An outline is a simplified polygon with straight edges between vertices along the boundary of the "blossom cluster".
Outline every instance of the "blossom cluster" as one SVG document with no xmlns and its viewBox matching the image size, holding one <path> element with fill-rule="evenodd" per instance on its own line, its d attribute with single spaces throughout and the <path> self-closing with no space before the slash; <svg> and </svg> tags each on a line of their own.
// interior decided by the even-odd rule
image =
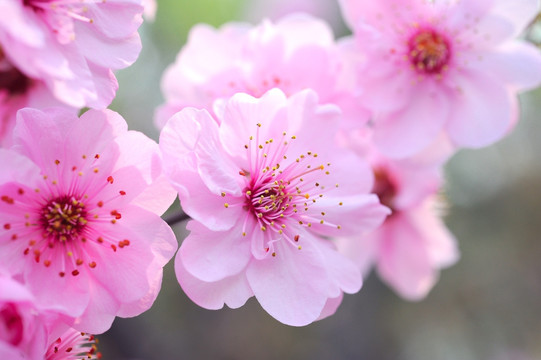
<svg viewBox="0 0 541 360">
<path fill-rule="evenodd" d="M 357 293 L 372 269 L 405 300 L 422 300 L 436 283 L 440 270 L 458 261 L 458 243 L 442 221 L 442 167 L 459 148 L 479 148 L 496 142 L 511 131 L 519 116 L 518 93 L 541 85 L 541 52 L 518 37 L 539 10 L 536 0 L 522 0 L 520 11 L 510 9 L 507 0 L 446 1 L 442 0 L 342 0 L 339 4 L 352 35 L 336 40 L 327 23 L 308 14 L 290 14 L 274 22 L 265 19 L 258 25 L 231 22 L 218 29 L 200 23 L 191 30 L 188 41 L 161 80 L 165 103 L 157 109 L 154 121 L 161 130 L 159 144 L 139 132 L 129 130 L 120 114 L 107 109 L 118 87 L 113 71 L 133 64 L 142 46 L 137 31 L 143 16 L 153 17 L 155 2 L 139 0 L 7 0 L 0 4 L 0 271 L 0 359 L 100 359 L 93 336 L 107 331 L 116 316 L 133 317 L 149 309 L 160 291 L 163 268 L 175 255 L 174 268 L 180 286 L 195 303 L 207 309 L 238 308 L 253 296 L 271 316 L 288 325 L 303 326 L 335 313 L 345 293 Z M 177 196 L 190 221 L 180 248 L 170 225 L 160 218 Z M 91 109 L 76 116 L 83 106 Z"/>
</svg>

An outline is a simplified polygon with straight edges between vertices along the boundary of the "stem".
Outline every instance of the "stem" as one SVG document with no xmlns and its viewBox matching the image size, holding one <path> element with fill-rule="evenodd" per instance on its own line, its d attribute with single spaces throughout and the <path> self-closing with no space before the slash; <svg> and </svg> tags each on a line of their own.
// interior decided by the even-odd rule
<svg viewBox="0 0 541 360">
<path fill-rule="evenodd" d="M 172 226 L 183 221 L 190 219 L 190 216 L 183 212 L 179 213 L 178 213 L 170 215 L 164 218 L 164 219 L 168 225 Z"/>
</svg>

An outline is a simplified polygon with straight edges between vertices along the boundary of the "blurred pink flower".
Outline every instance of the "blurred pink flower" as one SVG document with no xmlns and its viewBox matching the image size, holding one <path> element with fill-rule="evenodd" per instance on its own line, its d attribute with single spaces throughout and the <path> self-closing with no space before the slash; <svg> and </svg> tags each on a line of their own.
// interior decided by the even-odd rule
<svg viewBox="0 0 541 360">
<path fill-rule="evenodd" d="M 329 237 L 362 233 L 377 227 L 388 213 L 388 209 L 380 205 L 375 195 L 368 195 L 373 179 L 369 167 L 351 153 L 338 149 L 332 142 L 340 120 L 338 107 L 318 104 L 317 95 L 310 89 L 288 97 L 280 90 L 274 88 L 258 99 L 245 94 L 236 94 L 222 106 L 217 106 L 220 125 L 205 110 L 185 109 L 171 118 L 163 128 L 160 138 L 165 170 L 178 191 L 183 208 L 194 220 L 187 225 L 191 233 L 184 241 L 175 260 L 177 277 L 184 290 L 193 301 L 206 308 L 217 309 L 226 304 L 233 308 L 242 306 L 248 298 L 254 295 L 265 310 L 279 321 L 289 325 L 302 326 L 333 313 L 341 300 L 342 292 L 353 293 L 360 290 L 362 279 L 354 264 L 338 253 Z"/>
<path fill-rule="evenodd" d="M 517 92 L 533 88 L 541 84 L 541 54 L 534 46 L 515 38 L 537 14 L 538 7 L 537 0 L 522 0 L 515 2 L 503 0 L 456 1 L 400 0 L 341 0 L 343 14 L 354 32 L 354 38 L 341 44 L 347 52 L 356 51 L 362 59 L 357 68 L 358 85 L 363 89 L 363 104 L 374 112 L 375 143 L 383 154 L 393 157 L 407 157 L 422 150 L 443 132 L 456 147 L 482 147 L 497 141 L 511 130 L 518 118 Z"/>
<path fill-rule="evenodd" d="M 5 0 L 0 5 L 0 57 L 1 69 L 0 92 L 17 93 L 23 92 L 35 82 L 42 82 L 57 99 L 70 106 L 104 108 L 108 106 L 114 97 L 118 84 L 111 70 L 121 69 L 130 65 L 136 60 L 141 48 L 140 40 L 137 30 L 142 21 L 143 6 L 141 0 L 121 0 L 99 1 L 86 0 L 76 1 L 52 0 Z"/>
<path fill-rule="evenodd" d="M 167 102 L 156 112 L 156 122 L 160 129 L 171 116 L 186 106 L 206 109 L 212 112 L 212 105 L 216 99 L 229 97 L 236 93 L 241 92 L 259 97 L 271 88 L 280 88 L 287 96 L 309 87 L 317 92 L 322 103 L 333 103 L 339 105 L 346 116 L 355 118 L 358 125 L 363 124 L 368 118 L 368 113 L 362 108 L 352 92 L 342 90 L 342 84 L 344 80 L 341 76 L 342 61 L 338 56 L 332 30 L 324 21 L 305 14 L 298 13 L 284 17 L 275 23 L 266 20 L 256 26 L 243 23 L 227 23 L 217 30 L 206 24 L 198 24 L 191 30 L 187 43 L 178 55 L 176 62 L 167 69 L 162 80 L 162 90 Z"/>
<path fill-rule="evenodd" d="M 459 257 L 456 241 L 441 219 L 441 213 L 438 209 L 437 194 L 441 186 L 441 164 L 446 158 L 440 154 L 448 154 L 447 148 L 439 146 L 432 146 L 431 151 L 432 158 L 428 161 L 428 156 L 398 160 L 389 159 L 381 155 L 371 143 L 371 131 L 366 130 L 348 134 L 351 146 L 369 160 L 375 172 L 375 180 L 372 192 L 378 195 L 381 203 L 393 210 L 381 227 L 363 237 L 339 238 L 338 249 L 355 261 L 361 269 L 365 278 L 374 265 L 380 277 L 402 297 L 409 300 L 419 300 L 425 297 L 438 280 L 440 269 L 453 265 Z"/>
<path fill-rule="evenodd" d="M 75 319 L 75 329 L 96 334 L 107 330 L 115 316 L 134 316 L 148 309 L 159 291 L 163 267 L 176 251 L 176 240 L 169 226 L 159 217 L 171 203 L 175 194 L 161 174 L 161 161 L 157 144 L 139 132 L 127 131 L 126 121 L 112 111 L 88 111 L 80 118 L 63 109 L 44 110 L 24 109 L 19 111 L 12 150 L 0 149 L 0 158 L 3 168 L 0 179 L 0 266 L 14 276 L 20 276 L 43 307 L 63 306 L 65 314 Z"/>
<path fill-rule="evenodd" d="M 9 277 L 4 275 L 0 275 L 0 358 L 7 360 L 43 360 L 46 347 L 47 338 L 46 323 L 36 307 L 34 301 L 32 294 L 23 286 Z"/>
</svg>

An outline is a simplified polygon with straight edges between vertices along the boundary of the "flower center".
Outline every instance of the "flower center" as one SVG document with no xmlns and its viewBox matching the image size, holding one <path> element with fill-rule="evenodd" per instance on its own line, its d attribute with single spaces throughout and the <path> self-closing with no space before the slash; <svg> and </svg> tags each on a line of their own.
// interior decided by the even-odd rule
<svg viewBox="0 0 541 360">
<path fill-rule="evenodd" d="M 241 169 L 238 174 L 244 178 L 245 184 L 242 198 L 238 199 L 229 197 L 225 192 L 221 195 L 234 202 L 225 202 L 224 207 L 241 206 L 246 212 L 246 218 L 244 222 L 242 235 L 246 237 L 247 225 L 254 218 L 259 231 L 263 231 L 265 240 L 264 251 L 276 256 L 273 247 L 273 243 L 282 239 L 300 250 L 299 239 L 299 227 L 310 228 L 314 225 L 341 229 L 340 224 L 335 224 L 325 219 L 326 212 L 319 207 L 320 199 L 329 191 L 338 186 L 338 184 L 331 184 L 324 178 L 330 174 L 328 168 L 332 163 L 323 164 L 316 152 L 307 151 L 289 159 L 291 142 L 296 141 L 296 136 L 287 137 L 284 131 L 282 139 L 277 141 L 270 139 L 260 142 L 259 135 L 259 123 L 258 132 L 255 137 L 251 136 L 248 143 L 244 146 L 247 151 L 247 159 L 249 163 L 249 170 Z"/>
<path fill-rule="evenodd" d="M 45 234 L 61 242 L 71 241 L 77 238 L 87 224 L 85 206 L 83 203 L 72 196 L 65 196 L 49 201 L 42 209 L 41 223 L 45 231 Z"/>
<path fill-rule="evenodd" d="M 92 335 L 75 331 L 74 329 L 69 329 L 63 334 L 57 340 L 50 344 L 46 355 L 45 360 L 75 360 L 84 359 L 93 360 L 102 358 L 102 354 L 98 351 L 97 344 L 97 339 Z"/>
<path fill-rule="evenodd" d="M 395 212 L 394 205 L 395 198 L 397 194 L 398 190 L 396 185 L 389 175 L 388 172 L 383 169 L 376 168 L 374 169 L 375 179 L 374 186 L 372 192 L 378 196 L 380 203 L 386 206 L 391 209 L 393 213 Z"/>
<path fill-rule="evenodd" d="M 426 74 L 439 74 L 447 68 L 451 55 L 451 51 L 449 43 L 441 34 L 431 29 L 425 29 L 419 31 L 412 36 L 409 41 L 409 51 L 408 56 L 414 68 L 419 72 Z"/>
<path fill-rule="evenodd" d="M 0 338 L 10 344 L 16 346 L 22 341 L 23 335 L 23 321 L 14 304 L 10 303 L 6 303 L 3 308 L 0 308 Z"/>
<path fill-rule="evenodd" d="M 10 94 L 14 95 L 19 94 L 24 94 L 27 90 L 31 84 L 31 80 L 22 73 L 9 62 L 6 57 L 1 47 L 0 48 L 0 91 L 5 90 Z"/>
</svg>

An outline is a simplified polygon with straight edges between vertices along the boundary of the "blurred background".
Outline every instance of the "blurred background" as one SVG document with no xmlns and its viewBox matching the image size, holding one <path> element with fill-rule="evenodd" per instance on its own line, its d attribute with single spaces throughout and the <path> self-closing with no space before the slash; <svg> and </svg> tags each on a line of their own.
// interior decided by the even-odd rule
<svg viewBox="0 0 541 360">
<path fill-rule="evenodd" d="M 447 165 L 445 195 L 450 205 L 446 222 L 458 240 L 462 256 L 455 266 L 442 272 L 440 281 L 426 299 L 417 303 L 405 302 L 372 275 L 358 294 L 346 296 L 335 316 L 302 328 L 289 327 L 279 323 L 264 312 L 253 298 L 242 309 L 211 311 L 199 308 L 184 295 L 175 278 L 172 265 L 166 266 L 162 290 L 152 309 L 134 319 L 117 319 L 110 331 L 100 337 L 100 349 L 105 359 L 120 360 L 233 359 L 313 359 L 418 360 L 541 360 L 541 114 L 541 89 L 521 95 L 522 119 L 512 134 L 494 146 L 480 150 L 459 152 Z M 159 88 L 162 72 L 171 63 L 186 40 L 188 31 L 195 23 L 204 22 L 217 26 L 231 20 L 257 23 L 264 17 L 275 19 L 288 11 L 303 10 L 324 18 L 330 22 L 337 37 L 346 35 L 348 31 L 342 21 L 335 0 L 158 0 L 158 11 L 154 23 L 146 22 L 140 30 L 143 42 L 143 50 L 136 64 L 118 74 L 120 86 L 116 100 L 111 107 L 127 119 L 131 127 L 157 139 L 158 132 L 153 123 L 153 110 L 164 101 Z M 175 226 L 179 241 L 183 238 L 184 223 Z"/>
</svg>

